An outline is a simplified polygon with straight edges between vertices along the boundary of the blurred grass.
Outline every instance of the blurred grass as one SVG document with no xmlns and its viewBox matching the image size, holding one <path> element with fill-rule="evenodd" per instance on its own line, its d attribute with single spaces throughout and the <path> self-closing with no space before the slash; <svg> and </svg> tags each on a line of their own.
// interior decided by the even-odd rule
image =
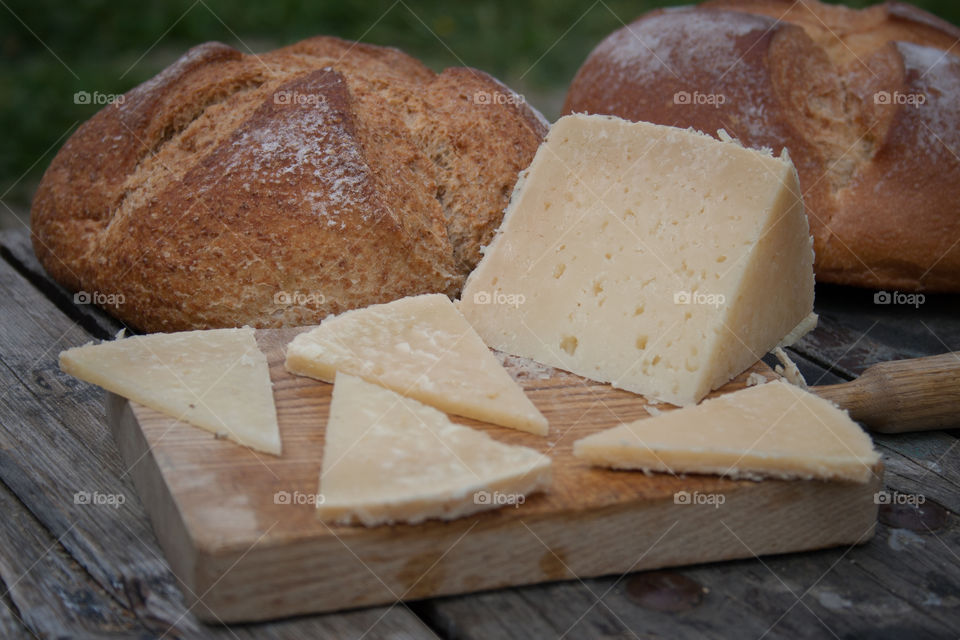
<svg viewBox="0 0 960 640">
<path fill-rule="evenodd" d="M 399 47 L 436 69 L 464 64 L 489 71 L 521 92 L 551 120 L 557 117 L 566 87 L 588 53 L 604 36 L 653 7 L 680 4 L 684 1 L 603 0 L 550 0 L 470 2 L 378 0 L 354 3 L 325 0 L 275 0 L 254 5 L 228 0 L 143 0 L 137 3 L 114 0 L 78 0 L 68 3 L 52 0 L 6 0 L 0 7 L 0 129 L 6 137 L 0 145 L 0 201 L 0 227 L 18 224 L 7 211 L 11 207 L 23 221 L 36 185 L 50 160 L 74 127 L 95 113 L 99 105 L 74 103 L 74 92 L 122 93 L 158 72 L 194 44 L 215 39 L 243 50 L 262 51 L 320 33 Z M 953 22 L 960 22 L 960 4 L 952 0 L 928 0 L 915 3 Z M 870 2 L 856 1 L 846 3 L 862 7 Z"/>
</svg>

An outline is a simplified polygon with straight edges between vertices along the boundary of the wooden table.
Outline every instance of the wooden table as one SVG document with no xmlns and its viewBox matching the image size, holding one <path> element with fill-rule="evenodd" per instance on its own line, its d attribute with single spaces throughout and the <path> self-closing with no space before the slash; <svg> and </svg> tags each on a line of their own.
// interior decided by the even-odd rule
<svg viewBox="0 0 960 640">
<path fill-rule="evenodd" d="M 887 490 L 903 504 L 882 505 L 876 537 L 862 546 L 677 569 L 563 582 L 253 625 L 211 627 L 200 624 L 182 604 L 180 589 L 157 545 L 152 530 L 104 422 L 102 392 L 59 372 L 58 351 L 115 334 L 120 325 L 89 305 L 75 305 L 73 296 L 49 280 L 35 260 L 26 231 L 0 233 L 0 540 L 0 638 L 41 637 L 386 638 L 395 640 L 419 638 L 783 638 L 880 637 L 957 638 L 960 621 L 960 451 L 958 430 L 874 438 L 885 460 Z M 871 291 L 820 286 L 816 298 L 822 324 L 791 353 L 810 383 L 825 384 L 848 380 L 875 362 L 960 350 L 960 297 L 928 295 L 920 307 L 875 304 Z M 114 504 L 83 504 L 83 494 L 115 495 Z"/>
</svg>

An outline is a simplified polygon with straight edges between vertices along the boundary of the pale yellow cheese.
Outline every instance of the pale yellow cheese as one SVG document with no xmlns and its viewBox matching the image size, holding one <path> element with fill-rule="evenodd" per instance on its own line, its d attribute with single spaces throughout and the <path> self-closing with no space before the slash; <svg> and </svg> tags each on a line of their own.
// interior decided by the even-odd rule
<svg viewBox="0 0 960 640">
<path fill-rule="evenodd" d="M 593 434 L 574 443 L 574 455 L 598 466 L 678 473 L 705 473 L 752 478 L 762 477 L 840 479 L 863 482 L 870 478 L 879 458 L 868 435 L 844 412 L 828 401 L 786 382 L 778 380 L 709 399 L 694 407 L 683 408 Z"/>
<path fill-rule="evenodd" d="M 319 497 L 317 501 L 318 516 L 323 520 L 343 524 L 359 522 L 368 526 L 397 522 L 417 523 L 429 518 L 448 520 L 484 510 L 523 503 L 527 494 L 547 488 L 550 478 L 550 459 L 532 449 L 500 443 L 481 431 L 452 423 L 445 413 L 384 388 L 343 373 L 337 373 L 325 439 Z"/>
<path fill-rule="evenodd" d="M 425 294 L 348 312 L 323 322 L 318 328 L 298 336 L 288 345 L 286 367 L 290 372 L 332 382 L 338 371 L 354 375 L 451 413 L 542 435 L 548 433 L 548 423 L 448 298 L 441 294 Z"/>
<path fill-rule="evenodd" d="M 60 354 L 60 368 L 67 373 L 173 417 L 254 449 L 276 455 L 281 455 L 281 442 L 267 360 L 257 346 L 252 328 L 237 328 L 137 336 L 69 349 Z"/>
<path fill-rule="evenodd" d="M 529 358 L 662 401 L 691 405 L 750 366 L 785 337 L 811 328 L 813 295 L 812 245 L 795 170 L 786 154 L 779 158 L 688 130 L 602 116 L 570 115 L 557 121 L 515 190 L 500 229 L 464 288 L 460 310 L 490 347 Z"/>
</svg>

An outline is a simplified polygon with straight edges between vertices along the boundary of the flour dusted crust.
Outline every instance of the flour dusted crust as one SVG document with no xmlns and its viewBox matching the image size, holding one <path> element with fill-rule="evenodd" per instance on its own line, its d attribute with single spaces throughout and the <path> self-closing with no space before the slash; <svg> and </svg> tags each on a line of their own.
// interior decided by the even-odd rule
<svg viewBox="0 0 960 640">
<path fill-rule="evenodd" d="M 246 55 L 216 42 L 195 47 L 159 75 L 125 94 L 122 102 L 107 106 L 75 132 L 52 162 L 39 187 L 32 209 L 33 247 L 46 270 L 70 289 L 122 295 L 123 304 L 108 309 L 123 321 L 144 331 L 163 331 L 248 325 L 263 327 L 314 324 L 329 314 L 423 292 L 457 293 L 499 223 L 519 172 L 528 165 L 548 127 L 541 116 L 488 74 L 460 67 L 437 74 L 398 50 L 318 37 L 261 55 Z"/>
<path fill-rule="evenodd" d="M 714 134 L 721 128 L 750 147 L 787 148 L 797 168 L 814 239 L 817 281 L 902 290 L 960 291 L 960 56 L 960 30 L 910 5 L 889 3 L 858 11 L 808 0 L 718 0 L 698 6 L 652 11 L 602 41 L 580 69 L 568 93 L 564 112 L 602 113 L 695 129 Z M 923 104 L 896 103 L 896 97 L 922 96 Z"/>
</svg>

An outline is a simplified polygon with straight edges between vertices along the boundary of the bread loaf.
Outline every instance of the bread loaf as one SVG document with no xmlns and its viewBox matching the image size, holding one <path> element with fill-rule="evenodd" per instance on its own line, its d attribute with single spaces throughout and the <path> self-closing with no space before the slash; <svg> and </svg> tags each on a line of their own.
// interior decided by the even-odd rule
<svg viewBox="0 0 960 640">
<path fill-rule="evenodd" d="M 960 291 L 960 57 L 960 29 L 906 4 L 890 3 L 859 11 L 809 0 L 717 0 L 704 5 L 651 12 L 605 39 L 591 54 L 574 79 L 563 111 L 597 113 L 697 129 L 715 135 L 721 128 L 751 147 L 787 148 L 797 168 L 815 243 L 817 280 L 835 283 L 902 290 Z"/>
<path fill-rule="evenodd" d="M 245 55 L 218 42 L 196 46 L 166 70 L 99 112 L 72 135 L 45 173 L 32 206 L 33 243 L 39 259 L 56 280 L 70 288 L 122 302 L 107 309 L 128 324 L 148 332 L 244 325 L 268 327 L 317 323 L 328 314 L 427 291 L 456 295 L 499 223 L 519 172 L 528 165 L 547 130 L 547 122 L 518 96 L 484 72 L 458 67 L 438 74 L 398 50 L 318 37 L 262 55 Z"/>
</svg>

